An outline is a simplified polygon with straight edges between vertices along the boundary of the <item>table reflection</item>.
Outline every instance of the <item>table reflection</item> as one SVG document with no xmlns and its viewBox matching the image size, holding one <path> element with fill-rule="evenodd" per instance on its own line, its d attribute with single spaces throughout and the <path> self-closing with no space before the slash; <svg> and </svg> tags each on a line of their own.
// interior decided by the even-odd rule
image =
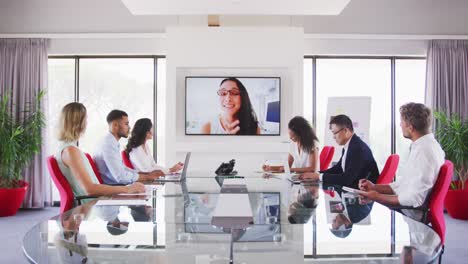
<svg viewBox="0 0 468 264">
<path fill-rule="evenodd" d="M 340 186 L 328 186 L 316 183 L 293 184 L 280 178 L 245 178 L 248 200 L 252 213 L 253 221 L 243 228 L 212 224 L 213 215 L 219 200 L 224 179 L 219 177 L 192 179 L 180 183 L 167 183 L 151 191 L 146 205 L 138 205 L 100 206 L 94 201 L 76 208 L 32 229 L 25 238 L 25 251 L 33 255 L 45 254 L 52 263 L 91 263 L 107 261 L 116 257 L 112 250 L 118 249 L 123 262 L 155 263 L 155 259 L 170 263 L 197 263 L 195 259 L 209 259 L 223 261 L 233 259 L 239 263 L 274 262 L 279 259 L 290 259 L 292 264 L 303 261 L 305 248 L 314 246 L 320 254 L 325 247 L 338 256 L 350 252 L 365 252 L 370 255 L 382 252 L 388 256 L 390 245 L 380 241 L 376 231 L 384 227 L 390 228 L 389 219 L 382 218 L 382 214 L 390 215 L 389 209 L 380 205 L 362 200 L 358 197 L 342 191 Z M 412 256 L 424 255 L 428 258 L 433 257 L 439 249 L 440 241 L 435 233 L 427 226 L 405 218 L 398 214 L 398 219 L 408 227 L 408 239 L 401 243 L 411 246 Z M 46 233 L 49 249 L 31 246 L 37 232 Z M 305 242 L 310 241 L 313 236 L 319 237 L 305 246 Z M 134 254 L 138 248 L 141 254 Z M 385 234 L 391 233 L 386 229 Z"/>
</svg>

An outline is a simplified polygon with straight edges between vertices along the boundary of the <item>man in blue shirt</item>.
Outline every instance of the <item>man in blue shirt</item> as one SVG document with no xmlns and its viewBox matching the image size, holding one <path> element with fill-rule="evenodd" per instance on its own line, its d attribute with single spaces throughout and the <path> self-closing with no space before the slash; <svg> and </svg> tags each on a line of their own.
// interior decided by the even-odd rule
<svg viewBox="0 0 468 264">
<path fill-rule="evenodd" d="M 138 172 L 125 166 L 121 156 L 119 140 L 123 137 L 127 139 L 130 129 L 128 115 L 124 111 L 118 110 L 112 110 L 107 117 L 107 121 L 109 125 L 109 132 L 101 142 L 94 156 L 99 171 L 105 184 L 129 184 L 138 181 L 151 181 L 163 175 L 163 172 L 159 170 L 150 172 Z"/>
</svg>

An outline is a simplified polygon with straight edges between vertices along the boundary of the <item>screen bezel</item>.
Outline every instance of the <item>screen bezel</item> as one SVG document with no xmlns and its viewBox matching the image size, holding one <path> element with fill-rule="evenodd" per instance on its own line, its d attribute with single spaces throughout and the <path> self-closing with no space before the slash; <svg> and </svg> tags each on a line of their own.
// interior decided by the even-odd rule
<svg viewBox="0 0 468 264">
<path fill-rule="evenodd" d="M 247 137 L 268 136 L 266 137 L 275 136 L 281 136 L 281 120 L 282 122 L 281 115 L 282 102 L 281 93 L 281 77 L 273 76 L 275 77 L 269 76 L 213 76 L 185 76 L 185 92 L 184 96 L 185 106 L 184 131 L 186 136 L 238 136 Z M 279 126 L 279 132 L 276 134 L 269 134 L 249 135 L 227 134 L 195 134 L 187 133 L 187 125 L 186 127 L 187 121 L 187 80 L 190 78 L 235 78 L 266 79 L 278 79 L 279 81 L 279 121 L 280 119 Z"/>
</svg>

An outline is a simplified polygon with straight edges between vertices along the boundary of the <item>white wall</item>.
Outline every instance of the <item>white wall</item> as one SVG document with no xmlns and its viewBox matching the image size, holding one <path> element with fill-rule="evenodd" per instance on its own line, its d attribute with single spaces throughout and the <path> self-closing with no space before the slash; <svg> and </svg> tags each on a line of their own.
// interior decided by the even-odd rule
<svg viewBox="0 0 468 264">
<path fill-rule="evenodd" d="M 71 35 L 66 37 L 44 34 L 43 37 L 52 37 L 49 52 L 52 55 L 158 55 L 166 55 L 168 47 L 167 34 L 126 34 L 121 36 L 117 35 L 96 34 L 83 36 L 79 35 Z M 392 36 L 388 39 L 380 39 L 366 38 L 366 36 L 352 35 L 333 37 L 309 35 L 303 35 L 304 46 L 303 55 L 364 55 L 387 56 L 425 56 L 428 42 L 428 36 L 422 36 L 421 39 L 404 39 L 404 37 L 398 40 L 398 36 Z"/>
<path fill-rule="evenodd" d="M 194 164 L 198 165 L 197 169 L 215 169 L 219 162 L 237 158 L 239 168 L 258 168 L 265 158 L 277 157 L 279 153 L 288 151 L 287 122 L 293 115 L 302 114 L 303 60 L 304 41 L 302 29 L 295 28 L 183 28 L 169 28 L 167 32 L 167 88 L 164 96 L 166 104 L 165 126 L 166 132 L 164 157 L 170 161 L 175 158 L 182 160 L 186 150 L 192 150 Z M 281 136 L 244 136 L 240 137 L 212 136 L 185 136 L 185 128 L 184 77 L 191 74 L 210 75 L 214 74 L 229 75 L 258 76 L 281 76 Z"/>
<path fill-rule="evenodd" d="M 362 39 L 358 36 L 354 37 L 354 39 L 336 38 L 321 38 L 313 37 L 313 38 L 306 36 L 305 41 L 305 45 L 304 55 L 352 55 L 375 56 L 425 56 L 428 44 L 428 40 L 424 39 L 399 39 L 394 37 L 391 39 Z"/>
<path fill-rule="evenodd" d="M 103 38 L 104 34 L 84 37 L 72 36 L 68 38 L 52 38 L 50 42 L 49 53 L 51 55 L 164 55 L 166 52 L 166 40 L 164 35 L 155 35 L 150 38 L 144 38 L 140 36 L 120 37 L 114 36 Z M 45 37 L 49 37 L 46 34 Z"/>
</svg>

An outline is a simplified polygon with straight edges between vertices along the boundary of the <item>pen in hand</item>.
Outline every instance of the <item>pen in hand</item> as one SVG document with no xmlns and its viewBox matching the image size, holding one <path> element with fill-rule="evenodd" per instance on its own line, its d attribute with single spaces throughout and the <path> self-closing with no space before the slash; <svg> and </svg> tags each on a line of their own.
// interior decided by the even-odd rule
<svg viewBox="0 0 468 264">
<path fill-rule="evenodd" d="M 363 183 L 369 180 L 369 178 L 371 174 L 371 172 L 368 172 L 368 173 L 365 178 L 360 180 L 359 183 L 359 189 L 361 189 L 362 191 L 363 187 Z M 366 189 L 365 191 L 367 191 Z"/>
</svg>

